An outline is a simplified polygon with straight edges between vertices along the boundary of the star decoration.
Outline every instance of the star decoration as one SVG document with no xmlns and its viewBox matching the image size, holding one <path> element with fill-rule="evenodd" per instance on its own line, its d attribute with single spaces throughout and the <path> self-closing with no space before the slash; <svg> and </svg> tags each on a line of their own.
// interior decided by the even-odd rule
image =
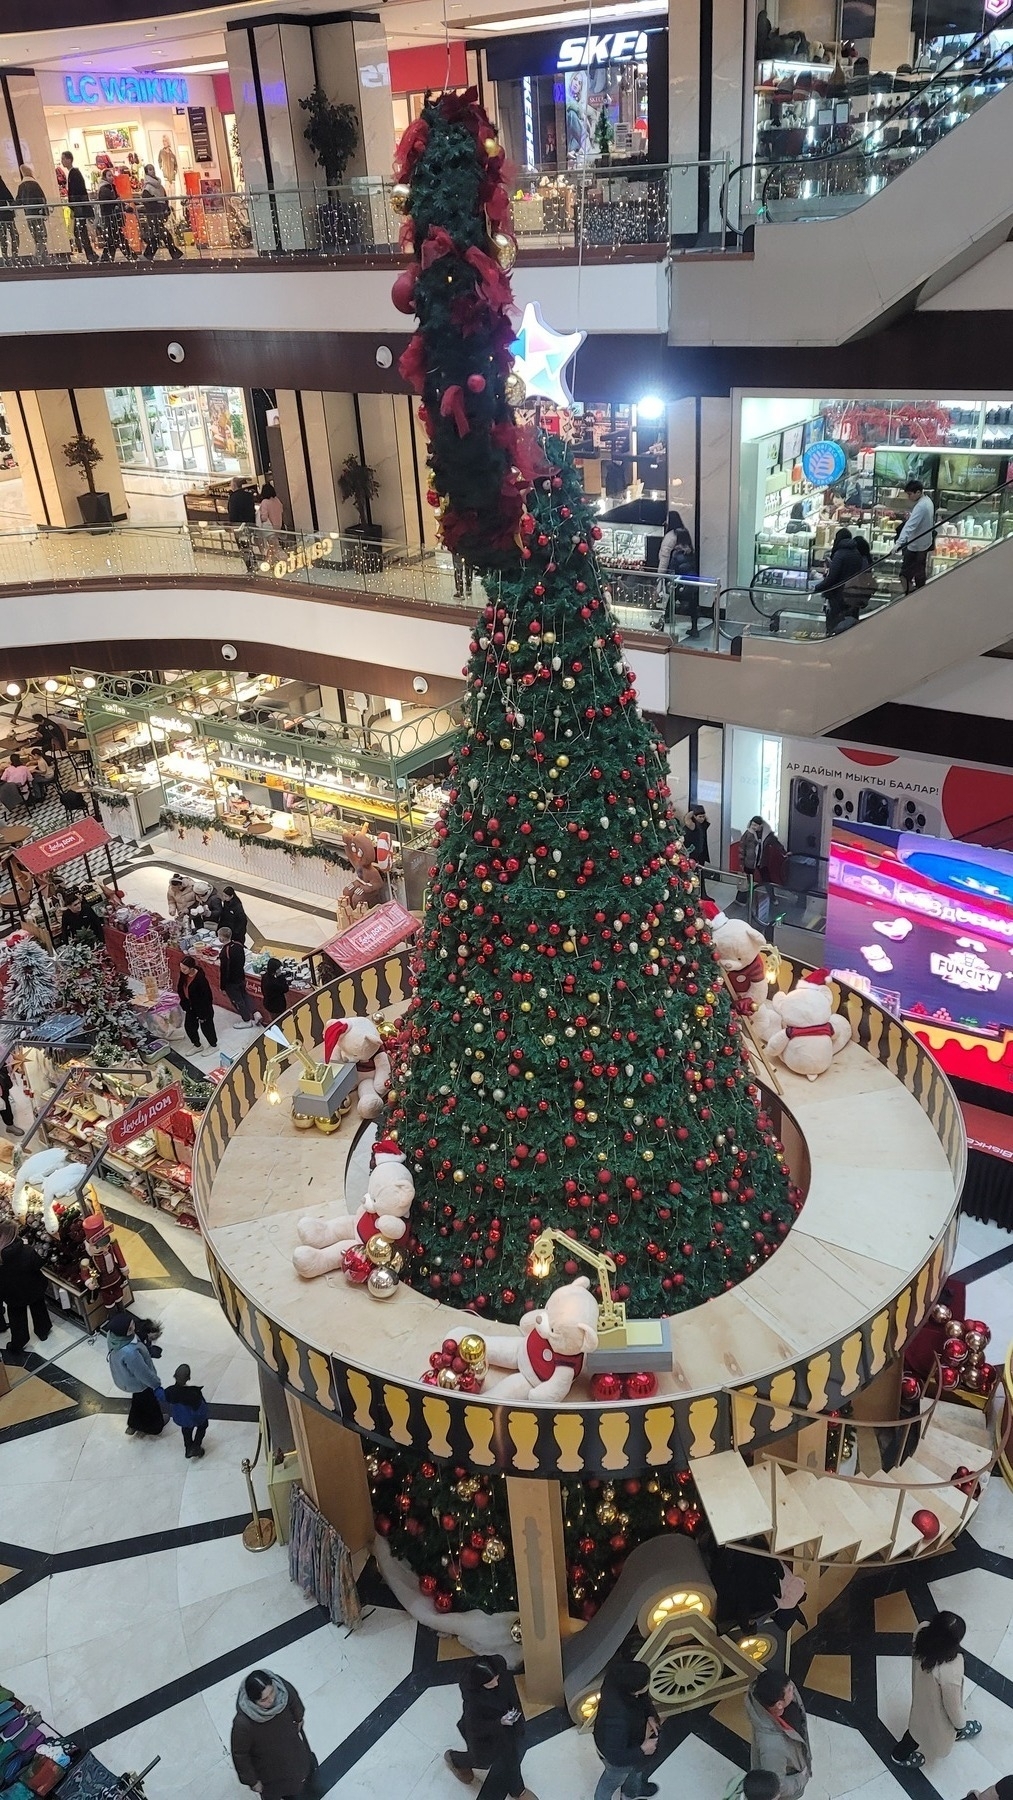
<svg viewBox="0 0 1013 1800">
<path fill-rule="evenodd" d="M 579 330 L 569 334 L 557 332 L 546 324 L 537 303 L 528 303 L 525 307 L 518 336 L 509 347 L 514 359 L 514 373 L 523 381 L 528 398 L 537 394 L 567 409 L 574 405 L 573 396 L 563 371 L 585 340 L 586 333 Z"/>
</svg>

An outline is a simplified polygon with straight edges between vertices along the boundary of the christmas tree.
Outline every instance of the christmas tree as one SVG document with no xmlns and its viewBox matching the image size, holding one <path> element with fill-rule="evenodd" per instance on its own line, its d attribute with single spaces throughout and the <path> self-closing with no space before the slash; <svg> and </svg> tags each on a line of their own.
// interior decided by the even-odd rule
<svg viewBox="0 0 1013 1800">
<path fill-rule="evenodd" d="M 57 1002 L 57 976 L 54 958 L 32 937 L 23 937 L 12 949 L 9 956 L 8 975 L 3 997 L 4 1017 L 17 1025 L 31 1025 L 40 1023 L 55 1011 Z"/>
<path fill-rule="evenodd" d="M 60 951 L 57 960 L 60 1007 L 81 1017 L 88 1033 L 94 1035 L 91 1057 L 98 1066 L 112 1066 L 133 1061 L 150 1053 L 156 1043 L 151 1030 L 134 1005 L 128 984 L 116 969 L 103 949 L 79 941 Z"/>
<path fill-rule="evenodd" d="M 470 645 L 466 731 L 437 833 L 424 926 L 414 964 L 414 992 L 390 1098 L 391 1118 L 416 1184 L 405 1278 L 427 1293 L 488 1320 L 514 1320 L 546 1299 L 550 1284 L 528 1266 L 532 1245 L 543 1228 L 555 1227 L 616 1261 L 615 1292 L 635 1318 L 679 1313 L 736 1284 L 778 1247 L 799 1204 L 745 1051 L 739 1020 L 715 959 L 694 873 L 670 813 L 666 750 L 641 714 L 593 546 L 600 536 L 564 444 L 543 440 L 515 544 L 486 546 L 486 603 Z M 462 1518 L 461 1497 L 474 1478 L 441 1468 L 430 1478 L 403 1459 L 383 1459 L 392 1476 L 378 1475 L 378 1519 L 388 1521 L 392 1546 L 452 1606 L 503 1604 L 507 1570 L 490 1577 L 471 1517 Z M 632 1543 L 670 1528 L 697 1529 L 700 1517 L 685 1470 L 618 1496 L 575 1483 L 566 1503 L 569 1586 L 578 1605 L 593 1612 Z M 407 203 L 423 268 L 434 231 L 451 239 L 439 260 L 459 254 L 457 212 L 443 212 L 433 181 L 450 124 L 462 125 L 480 165 L 496 133 L 468 96 L 426 107 L 423 152 L 401 165 L 412 176 Z M 425 371 L 425 422 L 447 417 L 445 382 L 468 392 L 467 358 L 485 342 L 457 332 L 417 278 L 413 290 L 425 356 L 407 362 Z M 457 516 L 454 483 L 434 444 L 433 483 L 446 520 Z M 563 1255 L 556 1280 L 573 1278 L 583 1265 Z M 503 1498 L 491 1501 L 498 1537 L 507 1530 Z M 503 213 L 485 208 L 484 230 L 502 233 Z M 463 445 L 472 433 L 471 413 L 456 423 Z M 484 1478 L 467 1505 L 497 1486 Z"/>
</svg>

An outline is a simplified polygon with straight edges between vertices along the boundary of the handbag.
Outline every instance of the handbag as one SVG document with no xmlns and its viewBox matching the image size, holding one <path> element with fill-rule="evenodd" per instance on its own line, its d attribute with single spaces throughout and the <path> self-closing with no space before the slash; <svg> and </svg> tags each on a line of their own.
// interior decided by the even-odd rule
<svg viewBox="0 0 1013 1800">
<path fill-rule="evenodd" d="M 34 1759 L 28 1774 L 24 1777 L 25 1785 L 37 1796 L 48 1795 L 61 1779 L 65 1771 L 62 1767 L 45 1754 L 41 1754 Z"/>
</svg>

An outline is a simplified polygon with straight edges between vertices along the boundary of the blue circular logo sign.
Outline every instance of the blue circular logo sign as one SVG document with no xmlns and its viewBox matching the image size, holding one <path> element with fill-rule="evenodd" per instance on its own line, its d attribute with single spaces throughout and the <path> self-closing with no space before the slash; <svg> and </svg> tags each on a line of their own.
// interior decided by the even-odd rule
<svg viewBox="0 0 1013 1800">
<path fill-rule="evenodd" d="M 825 487 L 840 479 L 846 471 L 847 461 L 845 453 L 839 444 L 831 440 L 818 440 L 807 447 L 802 456 L 802 468 L 806 479 L 815 486 Z"/>
</svg>

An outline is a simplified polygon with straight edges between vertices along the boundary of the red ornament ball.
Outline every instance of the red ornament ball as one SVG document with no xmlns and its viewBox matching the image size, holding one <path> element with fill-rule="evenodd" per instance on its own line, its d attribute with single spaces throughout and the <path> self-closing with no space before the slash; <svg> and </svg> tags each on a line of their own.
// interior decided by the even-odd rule
<svg viewBox="0 0 1013 1800">
<path fill-rule="evenodd" d="M 929 1539 L 936 1537 L 940 1530 L 940 1522 L 937 1516 L 928 1509 L 920 1509 L 912 1515 L 912 1524 L 920 1531 L 924 1538 Z"/>
<path fill-rule="evenodd" d="M 444 1614 L 449 1613 L 453 1608 L 454 1602 L 453 1595 L 450 1591 L 440 1590 L 434 1595 L 434 1604 L 437 1611 Z"/>
<path fill-rule="evenodd" d="M 623 1388 L 625 1397 L 634 1400 L 641 1400 L 649 1398 L 657 1392 L 657 1376 L 651 1371 L 636 1372 L 623 1380 Z"/>
<path fill-rule="evenodd" d="M 420 1577 L 419 1583 L 420 1591 L 425 1595 L 430 1596 L 435 1593 L 438 1584 L 435 1576 L 431 1574 L 425 1574 Z"/>
<path fill-rule="evenodd" d="M 623 1398 L 623 1380 L 618 1376 L 611 1373 L 604 1372 L 593 1375 L 591 1383 L 592 1395 L 594 1399 L 603 1402 L 610 1402 Z"/>
</svg>

